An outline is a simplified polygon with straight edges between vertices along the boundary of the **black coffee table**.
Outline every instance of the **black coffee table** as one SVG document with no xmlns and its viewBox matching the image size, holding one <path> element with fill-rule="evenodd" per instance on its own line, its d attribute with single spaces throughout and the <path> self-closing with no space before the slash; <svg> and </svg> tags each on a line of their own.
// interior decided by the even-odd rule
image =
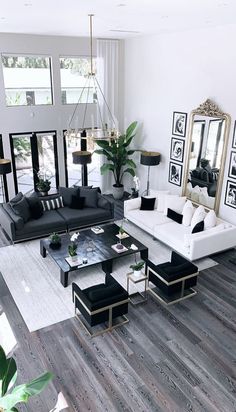
<svg viewBox="0 0 236 412">
<path fill-rule="evenodd" d="M 48 253 L 60 268 L 60 278 L 61 282 L 64 287 L 68 286 L 68 278 L 69 272 L 81 269 L 87 266 L 91 266 L 95 264 L 101 263 L 102 269 L 106 274 L 110 274 L 112 270 L 113 261 L 118 258 L 140 252 L 141 258 L 146 261 L 148 258 L 148 248 L 137 240 L 131 236 L 122 240 L 122 244 L 127 248 L 126 252 L 118 253 L 110 247 L 120 241 L 116 236 L 119 231 L 119 227 L 115 224 L 108 224 L 100 226 L 104 229 L 104 233 L 96 234 L 90 229 L 81 230 L 77 242 L 77 254 L 80 261 L 84 258 L 88 259 L 88 263 L 73 267 L 70 266 L 65 259 L 68 255 L 68 246 L 71 242 L 70 240 L 71 234 L 61 235 L 61 245 L 60 249 L 55 250 L 50 247 L 50 239 L 44 239 L 40 240 L 40 252 L 42 257 L 45 258 Z M 92 240 L 94 251 L 87 252 L 86 248 Z M 130 249 L 131 244 L 137 245 L 137 250 Z"/>
</svg>

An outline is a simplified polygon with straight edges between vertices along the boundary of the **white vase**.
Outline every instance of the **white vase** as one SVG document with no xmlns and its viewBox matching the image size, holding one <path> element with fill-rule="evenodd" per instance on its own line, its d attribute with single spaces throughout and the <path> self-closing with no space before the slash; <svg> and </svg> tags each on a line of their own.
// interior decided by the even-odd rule
<svg viewBox="0 0 236 412">
<path fill-rule="evenodd" d="M 138 277 L 137 278 L 141 276 L 142 270 L 134 270 L 133 273 L 134 277 Z"/>
<path fill-rule="evenodd" d="M 72 263 L 73 261 L 74 263 L 77 259 L 77 255 L 73 256 L 71 256 Z"/>
</svg>

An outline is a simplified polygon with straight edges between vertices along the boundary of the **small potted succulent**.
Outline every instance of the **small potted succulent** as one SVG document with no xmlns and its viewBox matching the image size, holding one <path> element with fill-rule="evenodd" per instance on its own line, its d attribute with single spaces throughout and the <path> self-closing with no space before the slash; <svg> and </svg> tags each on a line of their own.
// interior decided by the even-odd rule
<svg viewBox="0 0 236 412">
<path fill-rule="evenodd" d="M 136 260 L 136 256 L 135 259 L 135 264 L 130 265 L 130 267 L 133 271 L 133 273 L 135 277 L 139 277 L 141 274 L 141 272 L 145 264 L 145 263 L 146 262 L 142 261 L 137 262 Z"/>
<path fill-rule="evenodd" d="M 55 232 L 54 232 L 50 235 L 49 240 L 50 238 L 50 247 L 53 249 L 59 249 L 61 246 L 61 238 L 59 234 Z"/>
<path fill-rule="evenodd" d="M 77 246 L 73 241 L 72 243 L 68 245 L 68 251 L 69 255 L 72 259 L 72 261 L 76 261 L 77 257 Z"/>
</svg>

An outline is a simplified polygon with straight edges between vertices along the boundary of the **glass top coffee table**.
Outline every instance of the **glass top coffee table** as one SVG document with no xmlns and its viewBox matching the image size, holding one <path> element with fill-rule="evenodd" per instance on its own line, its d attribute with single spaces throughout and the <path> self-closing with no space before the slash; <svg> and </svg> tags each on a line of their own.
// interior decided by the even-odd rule
<svg viewBox="0 0 236 412">
<path fill-rule="evenodd" d="M 91 266 L 96 264 L 101 263 L 103 271 L 107 274 L 112 273 L 112 266 L 114 260 L 123 256 L 131 255 L 139 252 L 142 259 L 146 261 L 148 258 L 148 248 L 130 235 L 127 238 L 120 240 L 125 249 L 120 253 L 119 253 L 111 247 L 117 244 L 119 240 L 116 235 L 119 233 L 119 226 L 113 224 L 106 224 L 101 226 L 104 231 L 103 233 L 95 234 L 90 228 L 81 230 L 76 242 L 77 246 L 77 254 L 79 263 L 72 267 L 66 260 L 68 257 L 68 246 L 71 242 L 70 238 L 72 234 L 67 234 L 61 235 L 61 247 L 55 250 L 51 248 L 49 239 L 40 239 L 40 252 L 42 257 L 45 258 L 47 254 L 56 262 L 60 269 L 60 281 L 64 287 L 68 286 L 68 278 L 70 271 L 79 270 L 87 266 Z M 135 250 L 129 247 L 133 244 L 138 248 Z M 87 258 L 87 263 L 83 263 L 83 258 Z"/>
</svg>

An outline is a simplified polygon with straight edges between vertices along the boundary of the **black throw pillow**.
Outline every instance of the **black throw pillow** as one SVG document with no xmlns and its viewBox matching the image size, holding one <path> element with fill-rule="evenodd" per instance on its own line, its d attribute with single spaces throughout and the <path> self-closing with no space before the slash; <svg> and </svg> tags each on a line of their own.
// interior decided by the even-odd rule
<svg viewBox="0 0 236 412">
<path fill-rule="evenodd" d="M 149 198 L 141 197 L 141 203 L 140 210 L 150 210 L 148 211 L 154 210 L 154 207 L 156 198 Z"/>
<path fill-rule="evenodd" d="M 79 191 L 78 187 L 69 187 L 71 188 L 63 187 L 59 187 L 59 193 L 61 197 L 62 195 L 64 207 L 65 206 L 71 207 L 72 197 L 75 196 L 79 196 Z"/>
<path fill-rule="evenodd" d="M 174 221 L 180 224 L 182 224 L 183 216 L 184 215 L 180 214 L 173 210 L 169 208 L 167 210 L 167 217 L 168 217 Z"/>
<path fill-rule="evenodd" d="M 11 207 L 14 213 L 19 216 L 24 220 L 24 224 L 25 223 L 31 218 L 29 205 L 25 197 L 23 196 L 19 201 L 15 203 L 11 203 Z"/>
<path fill-rule="evenodd" d="M 41 202 L 38 197 L 34 196 L 29 196 L 31 197 L 26 197 L 27 201 L 29 205 L 31 218 L 35 219 L 39 219 L 43 214 L 43 206 Z"/>
<path fill-rule="evenodd" d="M 70 206 L 70 208 L 75 209 L 83 209 L 84 207 L 85 201 L 85 197 L 80 197 L 73 195 L 72 198 Z"/>
<path fill-rule="evenodd" d="M 196 233 L 200 232 L 204 230 L 204 221 L 200 221 L 200 222 L 196 224 L 192 230 L 192 233 Z"/>
<path fill-rule="evenodd" d="M 91 189 L 81 186 L 79 190 L 79 193 L 81 197 L 85 197 L 85 202 L 84 207 L 95 208 L 97 208 L 98 196 L 98 192 L 97 188 L 91 188 Z"/>
</svg>

